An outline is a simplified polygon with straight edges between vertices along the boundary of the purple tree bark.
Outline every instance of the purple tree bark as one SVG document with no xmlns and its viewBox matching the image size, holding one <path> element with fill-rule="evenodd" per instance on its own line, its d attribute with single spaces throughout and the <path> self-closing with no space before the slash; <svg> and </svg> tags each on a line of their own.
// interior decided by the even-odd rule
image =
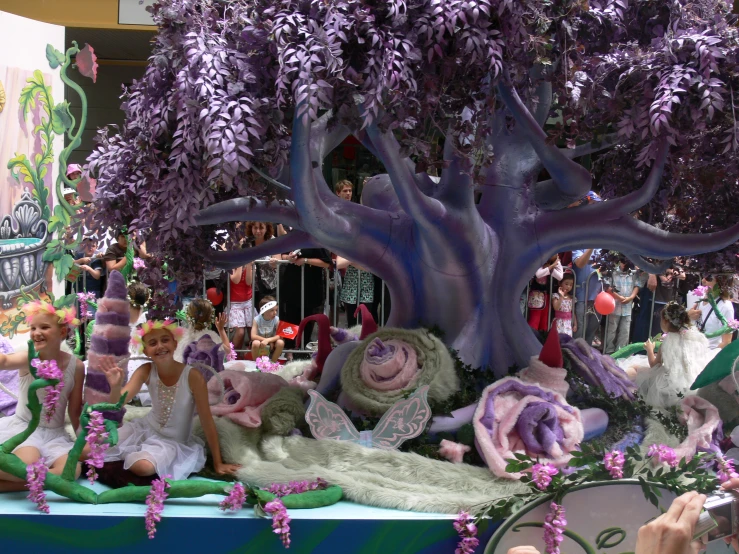
<svg viewBox="0 0 739 554">
<path fill-rule="evenodd" d="M 459 351 L 462 361 L 475 367 L 489 366 L 502 375 L 513 362 L 523 366 L 541 348 L 519 309 L 520 294 L 538 267 L 553 253 L 580 248 L 597 247 L 623 251 L 642 267 L 652 267 L 642 256 L 663 259 L 718 250 L 739 239 L 739 224 L 717 234 L 685 235 L 667 233 L 633 218 L 631 214 L 649 202 L 658 188 L 668 152 L 667 142 L 659 143 L 657 158 L 643 187 L 624 197 L 597 204 L 567 209 L 572 202 L 583 197 L 591 188 L 591 173 L 572 159 L 608 146 L 610 142 L 564 150 L 548 145 L 542 126 L 548 112 L 552 89 L 545 82 L 539 89 L 539 103 L 532 114 L 513 89 L 500 84 L 499 95 L 517 122 L 512 132 L 506 124 L 503 109 L 495 115 L 489 140 L 495 151 L 495 161 L 487 171 L 480 201 L 476 205 L 469 161 L 447 149 L 444 154 L 446 165 L 438 184 L 425 173 L 415 173 L 415 163 L 400 156 L 400 146 L 391 132 L 384 133 L 374 124 L 352 133 L 383 162 L 388 174 L 374 177 L 365 186 L 362 206 L 335 197 L 322 177 L 321 160 L 351 132 L 347 128 L 326 129 L 330 113 L 310 125 L 305 117 L 296 117 L 293 123 L 290 172 L 292 202 L 267 204 L 257 199 L 236 199 L 203 209 L 196 221 L 201 225 L 243 220 L 280 221 L 298 230 L 253 249 L 213 254 L 211 260 L 225 268 L 235 267 L 266 255 L 319 245 L 368 268 L 388 283 L 393 309 L 387 325 L 400 327 L 439 326 L 448 345 Z M 552 180 L 536 182 L 542 169 L 546 169 Z"/>
</svg>

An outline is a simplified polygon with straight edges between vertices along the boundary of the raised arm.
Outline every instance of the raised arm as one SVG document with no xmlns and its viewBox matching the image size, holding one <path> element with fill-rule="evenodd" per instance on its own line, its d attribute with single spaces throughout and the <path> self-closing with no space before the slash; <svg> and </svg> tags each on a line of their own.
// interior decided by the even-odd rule
<svg viewBox="0 0 739 554">
<path fill-rule="evenodd" d="M 122 383 L 125 370 L 117 365 L 114 357 L 108 355 L 99 357 L 99 368 L 105 375 L 111 387 L 110 399 L 110 403 L 117 403 L 120 399 L 123 393 L 127 393 L 127 397 L 130 401 L 139 393 L 143 385 L 148 380 L 151 368 L 151 363 L 144 364 L 137 369 L 125 387 L 121 388 Z"/>
<path fill-rule="evenodd" d="M 0 370 L 20 370 L 21 374 L 28 371 L 28 355 L 27 350 L 10 354 L 0 354 Z"/>
</svg>

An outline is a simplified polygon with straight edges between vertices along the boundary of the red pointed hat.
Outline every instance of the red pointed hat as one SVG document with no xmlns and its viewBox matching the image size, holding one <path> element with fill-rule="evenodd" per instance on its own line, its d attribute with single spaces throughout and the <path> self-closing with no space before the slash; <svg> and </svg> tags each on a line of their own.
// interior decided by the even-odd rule
<svg viewBox="0 0 739 554">
<path fill-rule="evenodd" d="M 553 319 L 548 336 L 540 353 L 539 360 L 547 366 L 554 368 L 562 368 L 564 364 L 559 338 L 559 334 L 557 331 L 557 319 Z"/>
<path fill-rule="evenodd" d="M 314 320 L 318 325 L 318 347 L 316 357 L 316 362 L 319 372 L 322 372 L 325 361 L 332 350 L 330 339 L 330 322 L 328 318 L 325 314 L 316 314 L 305 318 L 301 321 L 295 341 L 298 346 L 301 342 L 302 334 L 306 324 Z"/>
<path fill-rule="evenodd" d="M 360 336 L 360 340 L 364 339 L 368 336 L 376 332 L 378 328 L 376 323 L 372 315 L 366 305 L 360 304 L 355 311 L 354 317 L 361 313 L 362 319 L 362 328 Z"/>
</svg>

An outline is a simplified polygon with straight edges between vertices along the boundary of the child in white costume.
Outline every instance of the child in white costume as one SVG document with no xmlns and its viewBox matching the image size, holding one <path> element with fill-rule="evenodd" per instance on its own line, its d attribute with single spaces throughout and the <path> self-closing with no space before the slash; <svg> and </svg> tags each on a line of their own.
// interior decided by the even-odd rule
<svg viewBox="0 0 739 554">
<path fill-rule="evenodd" d="M 30 325 L 31 336 L 40 361 L 54 360 L 63 371 L 63 386 L 52 419 L 47 422 L 43 412 L 38 428 L 13 451 L 25 464 L 32 464 L 42 458 L 53 474 L 61 475 L 73 442 L 65 430 L 65 409 L 68 409 L 70 419 L 74 428 L 78 428 L 82 407 L 82 396 L 84 377 L 84 364 L 73 355 L 62 351 L 61 347 L 67 336 L 70 326 L 79 325 L 74 308 L 58 309 L 45 302 L 37 301 L 25 307 Z M 15 415 L 0 419 L 0 444 L 25 431 L 32 416 L 27 406 L 29 388 L 34 379 L 28 368 L 28 352 L 22 351 L 11 354 L 0 354 L 0 370 L 19 370 L 18 402 Z M 0 491 L 25 490 L 25 481 L 0 471 Z M 47 392 L 45 388 L 36 393 L 40 401 L 44 402 Z"/>
<path fill-rule="evenodd" d="M 174 353 L 177 343 L 175 336 L 183 334 L 176 324 L 170 321 L 149 321 L 143 325 L 133 339 L 143 347 L 144 354 L 155 362 L 142 365 L 125 387 L 121 388 L 123 371 L 116 366 L 114 357 L 104 357 L 101 366 L 111 387 L 111 402 L 117 402 L 122 394 L 135 395 L 144 383 L 148 384 L 152 399 L 152 409 L 146 417 L 128 422 L 120 428 L 118 444 L 106 452 L 105 461 L 124 460 L 124 468 L 140 476 L 169 476 L 176 480 L 186 478 L 204 467 L 206 458 L 202 441 L 192 434 L 193 417 L 196 409 L 212 455 L 215 471 L 219 474 L 233 474 L 241 466 L 223 463 L 216 428 L 210 409 L 205 378 L 197 371 L 191 371 L 191 367 L 174 360 Z"/>
<path fill-rule="evenodd" d="M 709 350 L 708 341 L 705 336 L 692 326 L 686 309 L 679 304 L 670 303 L 663 310 L 661 316 L 661 327 L 665 335 L 659 351 L 655 356 L 653 343 L 650 339 L 645 343 L 646 361 L 644 356 L 633 356 L 619 365 L 630 364 L 625 369 L 637 385 L 639 393 L 646 403 L 657 408 L 666 408 L 680 403 L 679 393 L 684 396 L 695 393 L 689 388 L 715 354 Z"/>
</svg>

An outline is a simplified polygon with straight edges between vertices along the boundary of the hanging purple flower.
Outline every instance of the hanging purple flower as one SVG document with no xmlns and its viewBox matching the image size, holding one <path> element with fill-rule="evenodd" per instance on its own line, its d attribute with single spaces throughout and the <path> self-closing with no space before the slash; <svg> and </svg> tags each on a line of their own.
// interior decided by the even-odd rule
<svg viewBox="0 0 739 554">
<path fill-rule="evenodd" d="M 272 362 L 268 356 L 260 356 L 256 361 L 256 366 L 259 371 L 267 373 L 272 373 L 276 371 L 280 368 L 280 364 L 277 362 Z"/>
<path fill-rule="evenodd" d="M 459 534 L 460 540 L 454 554 L 473 554 L 479 543 L 477 536 L 477 528 L 473 519 L 468 512 L 461 511 L 453 524 L 455 531 Z"/>
<path fill-rule="evenodd" d="M 567 524 L 565 517 L 565 510 L 563 506 L 553 502 L 550 506 L 550 510 L 545 518 L 544 529 L 544 540 L 546 547 L 546 554 L 560 554 L 560 550 L 559 546 L 564 538 L 564 530 Z"/>
<path fill-rule="evenodd" d="M 624 453 L 615 450 L 606 454 L 604 458 L 604 465 L 614 479 L 619 479 L 623 478 L 623 469 L 625 461 Z"/>
<path fill-rule="evenodd" d="M 63 372 L 58 366 L 56 360 L 41 360 L 37 358 L 30 363 L 36 370 L 37 378 L 51 380 L 59 380 L 55 386 L 48 386 L 44 388 L 46 394 L 43 401 L 43 405 L 45 410 L 45 421 L 50 422 L 53 417 L 64 386 L 63 376 Z"/>
<path fill-rule="evenodd" d="M 536 486 L 541 490 L 546 490 L 551 482 L 553 477 L 559 473 L 559 470 L 550 464 L 535 464 L 532 469 L 532 479 Z"/>
<path fill-rule="evenodd" d="M 317 478 L 316 481 L 311 482 L 305 481 L 293 481 L 285 484 L 274 483 L 265 489 L 279 498 L 292 494 L 299 494 L 305 492 L 317 490 L 323 490 L 328 487 L 328 483 L 323 478 Z"/>
<path fill-rule="evenodd" d="M 110 445 L 106 442 L 110 434 L 105 429 L 103 414 L 97 411 L 91 412 L 85 439 L 90 448 L 89 458 L 87 459 L 88 469 L 87 476 L 91 484 L 97 479 L 96 469 L 102 468 L 104 463 L 104 456 Z"/>
<path fill-rule="evenodd" d="M 674 468 L 678 465 L 679 460 L 677 458 L 675 451 L 671 448 L 663 444 L 658 445 L 653 445 L 649 447 L 647 455 L 652 458 L 656 458 L 658 463 L 665 463 Z"/>
<path fill-rule="evenodd" d="M 92 317 L 94 314 L 89 311 L 89 307 L 88 302 L 95 302 L 96 298 L 96 294 L 93 292 L 78 292 L 77 295 L 79 303 L 79 310 L 80 318 L 85 318 Z"/>
<path fill-rule="evenodd" d="M 230 348 L 228 356 L 228 361 L 235 361 L 237 358 L 237 353 L 234 345 L 231 341 L 230 346 Z"/>
<path fill-rule="evenodd" d="M 241 510 L 243 505 L 246 500 L 246 492 L 242 483 L 236 482 L 225 499 L 220 503 L 219 508 L 223 511 L 230 510 L 234 512 Z"/>
<path fill-rule="evenodd" d="M 97 61 L 97 57 L 94 52 L 94 49 L 87 43 L 85 47 L 80 50 L 76 56 L 75 63 L 80 74 L 91 79 L 96 83 L 97 72 L 98 66 Z"/>
<path fill-rule="evenodd" d="M 149 539 L 153 539 L 156 533 L 156 524 L 161 521 L 162 514 L 164 506 L 164 502 L 168 496 L 166 490 L 171 486 L 165 479 L 171 479 L 171 475 L 167 475 L 154 481 L 151 486 L 150 492 L 146 500 L 147 509 L 145 518 L 146 522 L 146 527 Z"/>
<path fill-rule="evenodd" d="M 718 467 L 717 476 L 720 482 L 723 483 L 732 479 L 739 477 L 739 474 L 735 470 L 733 460 L 725 458 L 723 455 L 717 455 L 717 463 Z"/>
<path fill-rule="evenodd" d="M 28 499 L 37 504 L 38 510 L 46 514 L 50 513 L 49 507 L 46 501 L 46 495 L 44 491 L 44 484 L 46 475 L 48 471 L 43 458 L 27 466 L 27 487 L 29 491 Z"/>
<path fill-rule="evenodd" d="M 268 514 L 272 516 L 273 522 L 272 521 L 273 532 L 279 534 L 286 549 L 290 547 L 290 523 L 291 519 L 288 514 L 286 509 L 281 500 L 278 498 L 264 505 L 264 511 Z"/>
</svg>

